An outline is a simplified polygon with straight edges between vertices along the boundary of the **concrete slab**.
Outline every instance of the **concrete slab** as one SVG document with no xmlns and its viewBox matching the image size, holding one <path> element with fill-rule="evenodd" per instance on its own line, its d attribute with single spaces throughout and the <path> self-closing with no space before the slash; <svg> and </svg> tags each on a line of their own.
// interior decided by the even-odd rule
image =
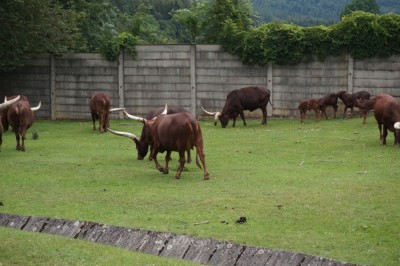
<svg viewBox="0 0 400 266">
<path fill-rule="evenodd" d="M 138 251 L 151 254 L 158 255 L 161 253 L 164 248 L 166 243 L 170 238 L 172 235 L 171 233 L 163 232 L 155 232 L 149 231 L 149 233 L 145 235 L 140 246 L 139 245 Z"/>
<path fill-rule="evenodd" d="M 27 223 L 22 230 L 36 232 L 40 232 L 43 230 L 44 226 L 49 220 L 48 218 L 44 217 L 31 217 Z"/>
<path fill-rule="evenodd" d="M 172 257 L 182 259 L 191 246 L 194 238 L 186 235 L 173 235 L 169 240 L 165 247 L 162 251 L 160 255 L 160 256 L 167 257 Z"/>
<path fill-rule="evenodd" d="M 244 246 L 239 244 L 233 243 L 221 242 L 218 246 L 212 257 L 210 258 L 209 263 L 209 264 L 216 265 L 227 265 L 225 266 L 235 265 L 236 261 L 237 261 L 244 250 Z"/>
<path fill-rule="evenodd" d="M 42 232 L 47 233 L 60 235 L 68 237 L 73 238 L 78 235 L 82 228 L 84 224 L 84 222 L 68 220 L 60 219 L 50 219 L 47 224 L 45 224 L 43 229 Z"/>
<path fill-rule="evenodd" d="M 192 238 L 192 243 L 189 249 L 184 256 L 183 259 L 192 261 L 203 264 L 207 264 L 209 262 L 210 258 L 214 253 L 216 251 L 217 247 L 220 242 L 212 239 L 200 238 Z"/>
</svg>

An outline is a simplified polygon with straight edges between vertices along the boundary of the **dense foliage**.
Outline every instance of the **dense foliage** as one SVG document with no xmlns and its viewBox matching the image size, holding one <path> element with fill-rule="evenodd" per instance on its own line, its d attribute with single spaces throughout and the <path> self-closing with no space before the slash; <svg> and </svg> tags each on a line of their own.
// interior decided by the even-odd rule
<svg viewBox="0 0 400 266">
<path fill-rule="evenodd" d="M 400 49 L 398 43 L 400 43 L 400 16 L 395 14 L 377 15 L 361 11 L 357 11 L 349 15 L 344 17 L 341 22 L 329 27 L 320 26 L 308 27 L 301 27 L 290 24 L 266 23 L 246 33 L 235 32 L 235 36 L 243 38 L 236 42 L 225 42 L 222 45 L 225 50 L 238 55 L 245 64 L 252 64 L 265 65 L 268 61 L 272 61 L 278 64 L 296 64 L 307 58 L 316 56 L 321 59 L 329 55 L 338 55 L 342 53 L 350 53 L 355 59 L 361 59 L 379 56 L 388 56 L 400 53 Z"/>
<path fill-rule="evenodd" d="M 299 0 L 295 1 L 291 0 L 282 0 L 278 1 L 274 0 L 252 0 L 254 10 L 260 15 L 260 23 L 272 22 L 287 23 L 292 23 L 303 26 L 307 26 L 324 25 L 328 26 L 337 23 L 340 19 L 342 13 L 346 5 L 350 5 L 354 0 L 339 0 L 334 1 L 330 0 Z M 381 14 L 394 13 L 400 14 L 400 3 L 396 0 L 372 0 L 373 2 L 378 3 Z M 359 6 L 355 10 L 372 11 Z M 355 0 L 358 2 L 370 2 L 371 0 Z"/>
<path fill-rule="evenodd" d="M 400 4 L 392 0 L 341 0 L 337 1 L 323 0 L 271 1 L 243 0 L 46 0 L 2 0 L 0 4 L 0 71 L 12 70 L 34 54 L 47 53 L 57 54 L 67 52 L 101 52 L 110 60 L 116 59 L 119 53 L 118 48 L 122 47 L 134 52 L 134 44 L 155 44 L 188 43 L 221 44 L 226 51 L 239 55 L 244 62 L 252 64 L 264 64 L 269 61 L 285 64 L 294 64 L 305 58 L 316 55 L 321 59 L 328 55 L 349 52 L 357 58 L 373 56 L 386 56 L 399 52 L 396 43 L 399 34 L 398 16 L 393 14 L 383 15 L 349 14 L 338 23 L 340 12 L 344 13 L 354 10 L 366 10 L 375 13 L 392 11 L 400 13 Z M 273 20 L 271 24 L 259 24 Z"/>
</svg>

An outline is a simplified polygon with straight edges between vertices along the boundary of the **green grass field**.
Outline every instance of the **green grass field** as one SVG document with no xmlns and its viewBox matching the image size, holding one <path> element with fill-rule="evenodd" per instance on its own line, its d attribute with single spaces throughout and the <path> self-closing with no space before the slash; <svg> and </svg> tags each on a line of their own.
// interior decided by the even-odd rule
<svg viewBox="0 0 400 266">
<path fill-rule="evenodd" d="M 193 163 L 187 165 L 180 180 L 174 178 L 178 155 L 173 152 L 169 176 L 157 171 L 153 162 L 136 160 L 137 152 L 131 140 L 108 133 L 104 134 L 93 131 L 90 121 L 58 121 L 38 120 L 29 131 L 25 153 L 15 151 L 15 139 L 11 132 L 4 133 L 0 159 L 0 200 L 5 205 L 0 207 L 0 212 L 27 215 L 92 221 L 100 223 L 193 235 L 266 247 L 300 252 L 355 263 L 373 265 L 400 265 L 400 186 L 398 165 L 400 149 L 393 146 L 393 134 L 388 135 L 388 146 L 380 146 L 378 129 L 374 118 L 370 116 L 366 125 L 362 125 L 362 118 L 325 120 L 317 124 L 310 117 L 303 126 L 298 119 L 269 119 L 268 125 L 260 126 L 260 119 L 249 121 L 245 128 L 239 119 L 235 128 L 214 127 L 212 120 L 201 121 L 205 146 L 206 160 L 211 180 L 203 181 L 203 171 Z M 126 251 L 70 239 L 18 231 L 8 228 L 0 228 L 0 265 L 19 264 L 53 264 L 106 265 L 115 258 L 123 257 L 121 264 L 134 261 L 143 261 L 142 265 L 175 265 L 181 262 Z M 111 128 L 141 134 L 141 124 L 131 120 L 111 120 Z M 34 244 L 34 252 L 25 257 L 26 249 L 21 246 Z M 244 215 L 248 221 L 242 225 L 234 222 Z M 96 263 L 88 262 L 88 253 L 95 255 Z M 31 136 L 34 129 L 40 137 L 34 141 Z M 159 161 L 163 164 L 165 154 L 158 154 Z M 50 241 L 52 245 L 35 244 Z"/>
</svg>

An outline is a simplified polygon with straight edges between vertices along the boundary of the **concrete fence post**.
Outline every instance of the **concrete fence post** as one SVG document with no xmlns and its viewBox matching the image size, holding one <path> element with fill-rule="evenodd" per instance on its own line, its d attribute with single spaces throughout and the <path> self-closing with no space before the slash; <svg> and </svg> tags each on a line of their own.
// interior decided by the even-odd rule
<svg viewBox="0 0 400 266">
<path fill-rule="evenodd" d="M 196 45 L 191 45 L 190 48 L 190 73 L 191 93 L 191 107 L 190 109 L 192 114 L 196 116 L 196 112 L 197 108 L 196 100 Z"/>
<path fill-rule="evenodd" d="M 121 108 L 125 107 L 124 86 L 124 51 L 123 47 L 120 51 L 119 57 L 118 60 L 118 77 L 119 89 L 118 93 L 119 97 L 119 105 L 117 105 Z M 119 112 L 119 118 L 122 119 L 124 118 L 123 112 Z"/>
<path fill-rule="evenodd" d="M 348 93 L 354 93 L 353 88 L 354 70 L 354 59 L 349 53 L 348 66 L 348 87 L 347 89 Z"/>
<path fill-rule="evenodd" d="M 273 62 L 269 61 L 267 67 L 267 87 L 270 91 L 271 93 L 271 97 L 270 99 L 272 104 L 273 102 Z M 268 105 L 267 106 L 267 113 L 268 111 L 271 115 L 272 117 L 273 113 L 273 109 L 272 106 Z"/>
<path fill-rule="evenodd" d="M 55 58 L 54 54 L 51 54 L 50 57 L 50 96 L 51 94 L 50 101 L 51 119 L 54 120 L 56 120 L 56 76 Z"/>
</svg>

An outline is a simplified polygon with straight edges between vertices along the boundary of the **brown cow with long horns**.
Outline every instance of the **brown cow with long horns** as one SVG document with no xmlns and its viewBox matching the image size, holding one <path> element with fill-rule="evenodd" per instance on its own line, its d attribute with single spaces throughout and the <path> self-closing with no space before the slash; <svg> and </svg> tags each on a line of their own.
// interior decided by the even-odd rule
<svg viewBox="0 0 400 266">
<path fill-rule="evenodd" d="M 40 101 L 37 107 L 31 107 L 31 106 L 28 100 L 25 96 L 21 96 L 19 101 L 17 101 L 10 106 L 4 110 L 3 115 L 7 117 L 2 117 L 3 125 L 5 130 L 7 130 L 9 125 L 11 125 L 16 138 L 16 144 L 17 142 L 16 149 L 19 151 L 25 151 L 25 142 L 27 129 L 28 129 L 32 126 L 34 119 L 34 112 L 40 109 L 41 105 Z M 10 99 L 17 98 L 14 96 L 10 97 Z M 22 142 L 19 141 L 22 140 Z"/>
<path fill-rule="evenodd" d="M 270 99 L 270 90 L 264 87 L 260 86 L 250 86 L 239 89 L 231 91 L 227 96 L 225 104 L 223 110 L 220 112 L 210 112 L 206 110 L 202 107 L 204 112 L 209 115 L 214 115 L 214 125 L 216 125 L 219 118 L 222 128 L 226 127 L 230 119 L 234 120 L 233 121 L 233 127 L 235 127 L 236 118 L 239 114 L 242 119 L 245 127 L 246 123 L 243 111 L 246 110 L 253 111 L 259 108 L 262 110 L 263 115 L 262 124 L 267 124 L 267 111 L 266 107 L 269 102 L 272 106 Z"/>
<path fill-rule="evenodd" d="M 202 132 L 199 124 L 195 117 L 189 113 L 185 112 L 167 115 L 167 105 L 166 105 L 163 113 L 150 120 L 131 115 L 124 110 L 125 115 L 132 119 L 142 122 L 149 133 L 148 138 L 151 138 L 151 142 L 153 143 L 153 153 L 152 155 L 157 169 L 165 174 L 169 174 L 169 168 L 168 164 L 171 159 L 170 155 L 172 151 L 177 151 L 179 154 L 179 167 L 176 173 L 175 177 L 179 179 L 185 163 L 185 153 L 194 147 L 196 147 L 196 163 L 199 168 L 202 168 L 198 160 L 200 158 L 203 167 L 205 180 L 209 180 L 209 173 L 206 166 L 204 153 Z M 115 131 L 108 128 L 109 131 L 117 135 L 127 137 L 133 140 L 138 140 L 138 138 L 133 134 L 126 132 Z M 157 155 L 160 151 L 162 154 L 165 150 L 167 153 L 165 158 L 166 164 L 164 168 L 157 162 Z"/>
<path fill-rule="evenodd" d="M 6 97 L 4 103 L 1 103 L 0 106 L 0 152 L 1 150 L 2 141 L 3 125 L 2 121 L 3 119 L 3 110 L 10 106 L 11 105 L 16 102 L 20 99 L 20 98 L 19 94 L 18 96 L 8 101 Z M 5 116 L 6 118 L 6 115 Z"/>
</svg>

